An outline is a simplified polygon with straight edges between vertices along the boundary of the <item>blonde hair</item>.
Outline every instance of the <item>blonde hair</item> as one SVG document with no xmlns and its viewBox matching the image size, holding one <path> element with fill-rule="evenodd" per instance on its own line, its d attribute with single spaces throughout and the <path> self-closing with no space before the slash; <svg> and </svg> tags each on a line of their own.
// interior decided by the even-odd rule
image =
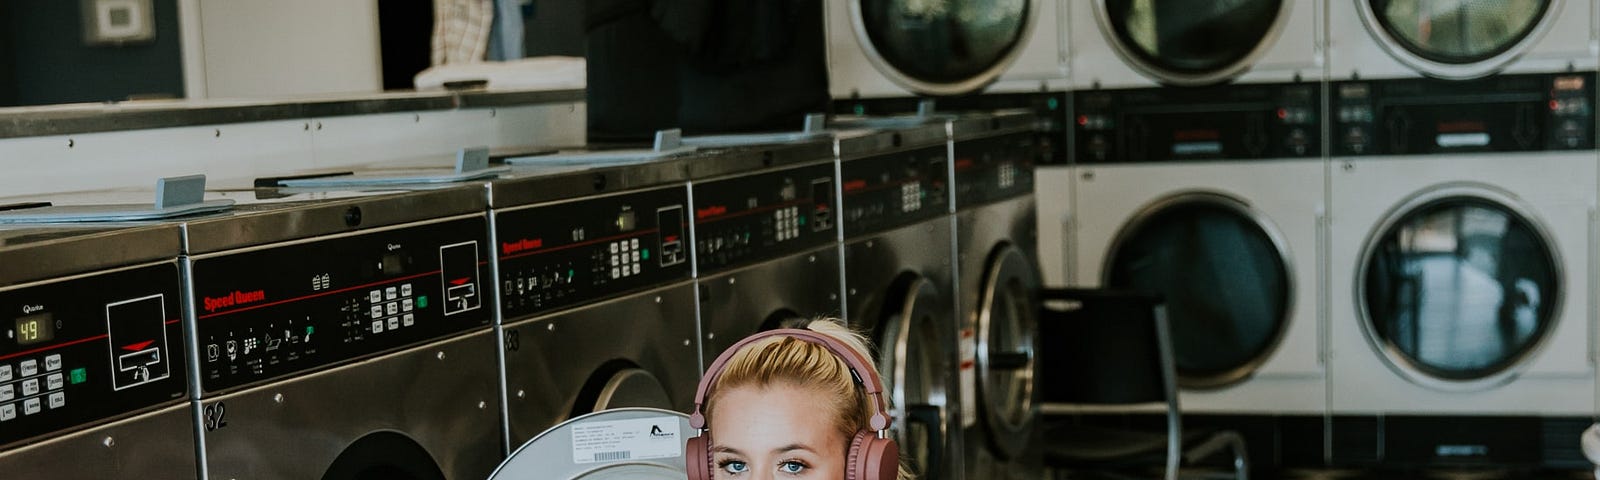
<svg viewBox="0 0 1600 480">
<path fill-rule="evenodd" d="M 829 414 L 833 428 L 849 443 L 859 430 L 866 428 L 875 408 L 850 371 L 848 364 L 824 346 L 794 338 L 771 337 L 747 345 L 732 355 L 719 376 L 712 385 L 705 411 L 708 418 L 714 414 L 719 393 L 746 386 L 763 387 L 781 385 L 810 389 L 821 393 L 831 401 L 819 407 Z M 801 327 L 836 339 L 870 362 L 873 357 L 865 338 L 844 325 L 842 321 L 834 318 L 819 318 L 810 321 Z M 897 477 L 901 480 L 910 480 L 915 478 L 901 461 Z M 889 400 L 885 391 L 884 402 Z"/>
</svg>

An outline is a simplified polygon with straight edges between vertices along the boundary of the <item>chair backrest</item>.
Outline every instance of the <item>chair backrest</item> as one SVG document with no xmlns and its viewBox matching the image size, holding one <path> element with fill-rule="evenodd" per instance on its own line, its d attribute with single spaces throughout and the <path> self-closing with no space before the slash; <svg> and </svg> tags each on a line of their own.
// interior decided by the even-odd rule
<svg viewBox="0 0 1600 480">
<path fill-rule="evenodd" d="M 1156 295 L 1126 291 L 1079 289 L 1041 289 L 1039 320 L 1039 373 L 1042 400 L 1047 403 L 1118 405 L 1164 402 L 1176 410 L 1176 389 L 1173 357 L 1162 298 Z"/>
</svg>

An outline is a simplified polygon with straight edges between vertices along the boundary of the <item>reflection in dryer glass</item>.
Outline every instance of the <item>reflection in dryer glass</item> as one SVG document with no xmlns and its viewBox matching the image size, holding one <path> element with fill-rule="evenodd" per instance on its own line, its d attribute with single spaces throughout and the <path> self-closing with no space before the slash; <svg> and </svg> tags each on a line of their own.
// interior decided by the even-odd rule
<svg viewBox="0 0 1600 480">
<path fill-rule="evenodd" d="M 1283 0 L 1236 0 L 1200 2 L 1144 0 L 1107 0 L 1106 14 L 1119 42 L 1128 48 L 1143 61 L 1164 70 L 1186 73 L 1208 73 L 1228 67 L 1244 59 L 1267 38 L 1281 10 Z"/>
<path fill-rule="evenodd" d="M 1262 361 L 1286 327 L 1290 297 L 1289 272 L 1283 254 L 1262 225 L 1236 207 L 1214 202 L 1191 201 L 1167 207 L 1148 217 L 1123 237 L 1108 268 L 1107 286 L 1162 294 L 1167 304 L 1180 382 L 1188 386 L 1210 386 L 1242 379 L 1246 369 Z"/>
<path fill-rule="evenodd" d="M 1400 40 L 1406 49 L 1431 60 L 1453 63 L 1473 63 L 1507 51 L 1530 33 L 1549 7 L 1550 0 L 1372 0 L 1371 6 L 1383 28 Z"/>
<path fill-rule="evenodd" d="M 1455 198 L 1429 204 L 1411 211 L 1389 230 L 1367 255 L 1363 299 L 1371 332 L 1395 354 L 1428 375 L 1451 380 L 1469 380 L 1494 375 L 1513 365 L 1549 328 L 1558 290 L 1556 267 L 1547 243 L 1527 221 L 1498 204 L 1479 199 Z"/>
<path fill-rule="evenodd" d="M 958 82 L 977 76 L 998 64 L 1012 50 L 1019 47 L 1028 12 L 1028 0 L 895 0 L 891 1 L 859 0 L 864 28 L 872 44 L 885 60 L 906 75 L 925 82 Z"/>
</svg>

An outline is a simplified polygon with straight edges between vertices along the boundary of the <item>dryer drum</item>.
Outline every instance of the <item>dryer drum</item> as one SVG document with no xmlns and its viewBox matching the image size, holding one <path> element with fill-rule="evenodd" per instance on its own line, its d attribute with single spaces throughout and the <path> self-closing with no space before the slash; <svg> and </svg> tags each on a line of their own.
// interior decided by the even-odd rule
<svg viewBox="0 0 1600 480">
<path fill-rule="evenodd" d="M 1379 40 L 1379 44 L 1398 60 L 1426 74 L 1444 78 L 1472 78 L 1490 74 L 1519 57 L 1554 21 L 1553 6 L 1558 0 L 1458 0 L 1449 2 L 1409 0 L 1365 0 L 1357 2 L 1369 31 Z"/>
<path fill-rule="evenodd" d="M 1150 0 L 1104 0 L 1098 12 L 1102 31 L 1121 57 L 1141 72 L 1163 83 L 1193 85 L 1225 82 L 1247 70 L 1255 60 L 1271 46 L 1287 20 L 1292 2 L 1280 0 L 1243 0 L 1224 2 L 1193 2 Z"/>
<path fill-rule="evenodd" d="M 1018 458 L 1027 446 L 1038 414 L 1038 390 L 1034 384 L 1036 376 L 1038 281 L 1032 264 L 1020 249 L 1010 244 L 1000 244 L 989 254 L 981 292 L 977 323 L 978 340 L 976 364 L 981 405 L 991 444 L 1003 459 Z"/>
<path fill-rule="evenodd" d="M 1461 382 L 1490 380 L 1491 385 L 1509 379 L 1509 374 L 1552 329 L 1560 293 L 1560 274 L 1550 239 L 1525 216 L 1500 202 L 1480 196 L 1445 196 L 1401 210 L 1366 249 L 1358 287 L 1363 327 L 1376 348 L 1406 377 L 1426 383 L 1428 379 Z"/>
<path fill-rule="evenodd" d="M 1033 0 L 995 0 L 991 1 L 959 0 L 932 1 L 922 0 L 850 0 L 858 37 L 869 58 L 890 77 L 913 91 L 939 95 L 954 95 L 968 93 L 993 81 L 1018 54 L 1026 37 L 1034 11 Z"/>
<path fill-rule="evenodd" d="M 1156 203 L 1133 218 L 1113 242 L 1104 271 L 1106 286 L 1160 294 L 1167 302 L 1180 386 L 1191 388 L 1218 388 L 1246 380 L 1275 350 L 1288 326 L 1293 291 L 1288 253 L 1279 235 L 1258 211 L 1237 200 L 1216 194 L 1198 193 L 1178 195 Z"/>
</svg>

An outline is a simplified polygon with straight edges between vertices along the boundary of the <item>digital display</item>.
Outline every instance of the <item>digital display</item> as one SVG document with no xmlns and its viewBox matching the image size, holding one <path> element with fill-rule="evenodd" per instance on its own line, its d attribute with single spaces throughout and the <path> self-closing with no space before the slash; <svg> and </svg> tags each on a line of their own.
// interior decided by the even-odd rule
<svg viewBox="0 0 1600 480">
<path fill-rule="evenodd" d="M 49 341 L 54 338 L 54 324 L 50 314 L 44 313 L 17 318 L 15 325 L 16 338 L 20 346 L 24 346 Z"/>
</svg>

